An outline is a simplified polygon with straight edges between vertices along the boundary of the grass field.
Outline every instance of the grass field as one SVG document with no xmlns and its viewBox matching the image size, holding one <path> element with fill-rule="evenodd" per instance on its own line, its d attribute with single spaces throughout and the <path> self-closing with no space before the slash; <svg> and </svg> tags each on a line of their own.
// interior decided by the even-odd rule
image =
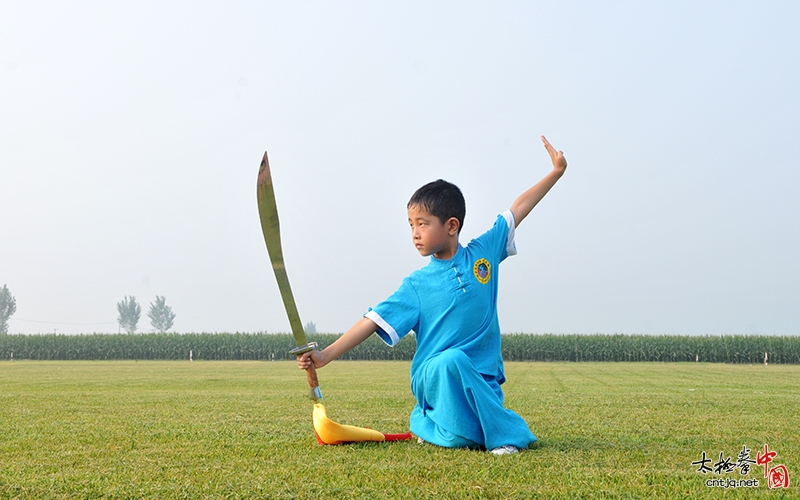
<svg viewBox="0 0 800 500">
<path fill-rule="evenodd" d="M 413 442 L 327 446 L 316 445 L 304 377 L 293 362 L 66 361 L 60 362 L 0 362 L 0 498 L 649 498 L 797 498 L 800 481 L 800 365 L 731 365 L 696 363 L 507 363 L 506 404 L 525 418 L 540 441 L 520 455 L 499 457 L 483 452 L 445 449 Z M 413 399 L 408 388 L 408 362 L 339 361 L 319 372 L 329 416 L 335 421 L 390 432 L 406 432 Z M 728 489 L 706 486 L 706 479 L 740 479 L 739 471 L 720 475 L 695 472 L 703 451 L 715 463 L 721 451 L 734 462 L 743 445 L 750 448 L 753 461 L 766 444 L 778 454 L 771 465 L 785 464 L 792 482 L 788 489 L 768 489 L 763 466 L 754 464 L 747 478 L 759 479 L 759 487 Z"/>
</svg>

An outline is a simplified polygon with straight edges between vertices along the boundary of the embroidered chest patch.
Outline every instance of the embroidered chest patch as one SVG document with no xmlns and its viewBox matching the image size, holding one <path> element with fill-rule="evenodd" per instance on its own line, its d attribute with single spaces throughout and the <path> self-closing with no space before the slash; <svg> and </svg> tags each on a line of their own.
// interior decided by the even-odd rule
<svg viewBox="0 0 800 500">
<path fill-rule="evenodd" d="M 491 274 L 491 267 L 489 262 L 485 258 L 480 258 L 474 263 L 473 270 L 475 276 L 481 284 L 486 284 L 490 280 Z"/>
</svg>

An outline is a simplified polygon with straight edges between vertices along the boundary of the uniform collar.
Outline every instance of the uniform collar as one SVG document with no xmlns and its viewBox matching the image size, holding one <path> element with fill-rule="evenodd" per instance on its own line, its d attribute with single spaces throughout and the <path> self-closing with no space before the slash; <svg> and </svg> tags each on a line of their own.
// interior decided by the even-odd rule
<svg viewBox="0 0 800 500">
<path fill-rule="evenodd" d="M 464 249 L 459 242 L 456 252 L 452 258 L 447 260 L 439 259 L 431 255 L 430 260 L 430 265 L 441 267 L 451 267 L 463 257 Z"/>
</svg>

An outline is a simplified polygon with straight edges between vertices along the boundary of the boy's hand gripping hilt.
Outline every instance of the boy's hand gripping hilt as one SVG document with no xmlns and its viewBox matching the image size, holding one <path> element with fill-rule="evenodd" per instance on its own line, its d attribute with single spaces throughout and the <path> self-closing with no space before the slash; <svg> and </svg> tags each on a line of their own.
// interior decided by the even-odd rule
<svg viewBox="0 0 800 500">
<path fill-rule="evenodd" d="M 309 385 L 309 398 L 315 401 L 315 402 L 322 398 L 321 390 L 320 388 L 315 366 L 313 360 L 310 360 L 310 365 L 308 369 L 306 369 L 308 385 Z M 289 351 L 289 353 L 298 356 L 316 349 L 318 345 L 317 342 L 309 342 L 303 346 L 299 346 Z"/>
</svg>

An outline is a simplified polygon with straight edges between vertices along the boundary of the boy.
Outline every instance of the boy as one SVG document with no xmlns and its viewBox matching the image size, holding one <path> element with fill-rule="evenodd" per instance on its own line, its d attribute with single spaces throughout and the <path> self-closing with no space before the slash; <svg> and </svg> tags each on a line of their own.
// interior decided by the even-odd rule
<svg viewBox="0 0 800 500">
<path fill-rule="evenodd" d="M 325 350 L 308 352 L 298 358 L 299 368 L 307 369 L 312 361 L 317 368 L 321 368 L 376 333 L 391 347 L 412 330 L 416 333 L 417 347 L 411 368 L 411 388 L 417 402 L 410 419 L 411 431 L 423 441 L 446 447 L 461 447 L 487 449 L 498 455 L 516 453 L 536 440 L 523 419 L 503 406 L 503 393 L 500 386 L 505 380 L 501 352 L 500 330 L 497 316 L 498 264 L 508 256 L 516 254 L 514 234 L 516 228 L 564 173 L 567 163 L 561 151 L 556 151 L 542 135 L 544 145 L 552 160 L 553 170 L 535 185 L 518 197 L 509 210 L 497 217 L 494 227 L 462 248 L 457 240 L 465 217 L 465 201 L 458 187 L 443 180 L 431 182 L 415 192 L 407 206 L 413 244 L 422 256 L 431 256 L 430 264 L 408 276 L 393 295 L 375 307 Z"/>
</svg>

